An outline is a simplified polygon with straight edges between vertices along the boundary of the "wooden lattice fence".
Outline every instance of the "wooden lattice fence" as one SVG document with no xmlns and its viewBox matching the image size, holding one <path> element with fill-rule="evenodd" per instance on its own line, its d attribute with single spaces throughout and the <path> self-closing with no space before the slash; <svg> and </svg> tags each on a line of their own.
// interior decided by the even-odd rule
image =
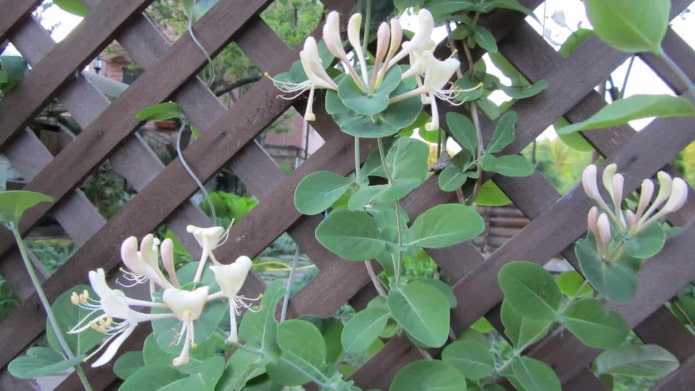
<svg viewBox="0 0 695 391">
<path fill-rule="evenodd" d="M 206 180 L 227 163 L 261 204 L 232 228 L 229 242 L 217 250 L 219 259 L 233 260 L 240 255 L 256 256 L 283 232 L 288 232 L 321 272 L 291 300 L 293 313 L 329 316 L 347 301 L 359 308 L 376 294 L 362 263 L 341 261 L 315 241 L 314 230 L 321 217 L 300 215 L 292 205 L 294 186 L 307 174 L 320 168 L 347 175 L 353 166 L 352 138 L 340 133 L 328 115 L 319 110 L 315 127 L 327 143 L 290 175 L 285 175 L 253 139 L 293 104 L 301 108 L 304 102 L 281 100 L 269 79 L 261 80 L 228 110 L 195 75 L 206 63 L 206 57 L 187 34 L 172 45 L 142 13 L 151 0 L 85 1 L 92 11 L 66 39 L 57 45 L 30 14 L 40 0 L 0 0 L 0 42 L 10 40 L 33 67 L 23 80 L 0 104 L 0 147 L 28 182 L 26 189 L 46 193 L 58 199 L 57 204 L 37 206 L 26 215 L 21 230 L 27 233 L 47 212 L 53 215 L 80 249 L 63 267 L 45 279 L 44 286 L 50 299 L 86 279 L 87 271 L 99 267 L 114 269 L 120 261 L 118 247 L 127 235 L 143 236 L 165 222 L 191 250 L 195 245 L 185 232 L 186 224 L 209 225 L 209 219 L 189 198 L 197 188 L 177 159 L 165 167 L 135 133 L 140 124 L 134 114 L 142 108 L 170 99 L 179 103 L 191 123 L 203 132 L 184 152 L 197 175 Z M 459 333 L 483 315 L 499 326 L 500 291 L 497 287 L 497 273 L 506 262 L 522 259 L 542 264 L 558 254 L 576 265 L 572 244 L 585 233 L 585 216 L 592 202 L 577 188 L 562 198 L 539 172 L 525 178 L 492 177 L 531 222 L 486 259 L 470 242 L 429 253 L 451 280 L 459 304 L 452 312 L 452 328 Z M 562 115 L 572 122 L 585 119 L 607 104 L 593 88 L 629 57 L 592 37 L 567 59 L 562 57 L 515 12 L 497 11 L 481 21 L 495 33 L 500 51 L 531 81 L 546 79 L 550 86 L 545 92 L 513 105 L 519 116 L 516 140 L 504 152 L 517 154 Z M 630 304 L 615 306 L 642 340 L 664 346 L 683 362 L 681 368 L 655 386 L 657 390 L 692 390 L 695 383 L 695 337 L 662 305 L 695 278 L 695 266 L 689 246 L 695 241 L 695 203 L 691 200 L 669 222 L 684 229 L 641 271 L 638 295 Z M 233 40 L 263 70 L 272 74 L 285 71 L 298 57 L 296 49 L 289 49 L 258 15 L 272 0 L 222 0 L 193 27 L 197 37 L 209 53 L 217 53 Z M 608 160 L 617 163 L 626 176 L 626 188 L 635 189 L 640 178 L 651 176 L 695 139 L 695 124 L 691 118 L 658 119 L 638 133 L 626 125 L 583 135 Z M 0 272 L 23 303 L 0 327 L 0 366 L 4 367 L 44 332 L 45 316 L 22 268 L 12 237 L 5 231 L 0 232 Z M 561 329 L 534 346 L 529 354 L 550 363 L 561 379 L 565 390 L 606 390 L 587 367 L 599 351 L 588 348 Z M 117 100 L 110 102 L 77 71 L 115 39 L 145 71 Z M 106 158 L 138 193 L 115 217 L 106 222 L 76 186 Z M 56 96 L 84 130 L 58 156 L 52 156 L 26 126 L 31 119 Z M 385 389 L 398 369 L 421 355 L 405 338 L 395 337 L 351 376 L 360 387 Z M 433 177 L 404 200 L 403 206 L 412 217 L 438 203 L 453 201 L 452 194 L 440 192 Z M 695 81 L 695 53 L 674 31 L 668 31 L 663 48 Z M 654 55 L 640 56 L 676 94 L 695 100 L 695 91 L 689 91 Z M 89 369 L 88 374 L 98 389 L 106 389 L 116 380 L 110 368 Z M 324 0 L 326 8 L 348 13 L 354 1 Z M 263 291 L 263 284 L 256 276 L 246 283 L 248 296 Z M 690 4 L 690 0 L 672 0 L 672 18 Z M 58 386 L 62 391 L 80 388 L 74 375 Z M 142 344 L 142 331 L 126 342 L 132 350 Z M 524 7 L 535 8 L 541 0 L 522 0 Z M 484 122 L 483 130 L 489 138 L 494 126 Z M 366 140 L 362 152 L 375 146 Z M 10 384 L 5 371 L 2 384 Z"/>
</svg>

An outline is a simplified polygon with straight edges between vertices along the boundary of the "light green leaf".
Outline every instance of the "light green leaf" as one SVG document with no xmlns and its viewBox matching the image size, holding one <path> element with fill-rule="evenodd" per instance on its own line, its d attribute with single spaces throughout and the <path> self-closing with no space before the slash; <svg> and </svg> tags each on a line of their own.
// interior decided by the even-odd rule
<svg viewBox="0 0 695 391">
<path fill-rule="evenodd" d="M 73 292 L 80 294 L 86 290 L 92 298 L 97 297 L 89 286 L 83 285 L 78 285 L 72 289 L 61 294 L 51 306 L 58 324 L 59 329 L 63 331 L 63 336 L 72 352 L 78 355 L 85 353 L 93 347 L 100 343 L 105 337 L 104 335 L 91 328 L 79 333 L 74 334 L 66 332 L 74 327 L 83 319 L 89 315 L 90 311 L 84 309 L 73 304 L 70 298 Z M 63 350 L 48 320 L 46 323 L 46 334 L 49 345 L 58 352 Z"/>
<path fill-rule="evenodd" d="M 515 261 L 507 264 L 500 270 L 498 277 L 500 287 L 504 293 L 505 299 L 515 311 L 531 319 L 546 320 L 554 320 L 560 303 L 561 293 L 551 274 L 535 263 L 522 261 Z"/>
<path fill-rule="evenodd" d="M 461 172 L 461 169 L 455 166 L 448 166 L 438 174 L 438 185 L 442 191 L 450 192 L 455 190 L 461 188 L 468 178 L 468 177 L 465 173 Z"/>
<path fill-rule="evenodd" d="M 515 125 L 518 118 L 517 112 L 509 111 L 498 120 L 495 131 L 494 131 L 490 141 L 485 149 L 490 154 L 499 152 L 515 140 Z"/>
<path fill-rule="evenodd" d="M 55 201 L 52 197 L 39 193 L 28 191 L 4 191 L 0 193 L 0 222 L 5 224 L 10 223 L 17 225 L 21 219 L 24 212 L 28 209 L 42 202 L 51 202 Z"/>
<path fill-rule="evenodd" d="M 501 206 L 506 205 L 511 203 L 511 201 L 501 189 L 491 180 L 487 180 L 481 187 L 479 192 L 474 202 L 478 205 L 497 206 Z"/>
<path fill-rule="evenodd" d="M 494 330 L 494 326 L 484 317 L 481 317 L 470 326 L 470 328 L 479 332 L 484 333 Z"/>
<path fill-rule="evenodd" d="M 268 285 L 264 294 L 260 307 L 257 311 L 247 311 L 245 314 L 239 327 L 239 339 L 253 349 L 264 352 L 268 356 L 272 358 L 278 353 L 277 349 L 277 323 L 275 319 L 275 314 L 278 302 L 284 297 L 285 293 L 284 285 L 282 280 L 277 280 Z M 261 362 L 263 358 L 257 357 L 257 362 Z"/>
<path fill-rule="evenodd" d="M 316 379 L 324 379 L 323 372 L 326 365 L 326 345 L 320 332 L 312 323 L 297 319 L 293 319 L 278 324 L 277 341 L 281 351 L 282 359 L 290 361 L 305 373 Z M 268 373 L 274 381 L 287 386 L 300 385 L 307 382 L 311 379 L 292 367 L 292 370 L 302 376 L 288 375 L 287 369 L 275 364 L 269 364 Z"/>
<path fill-rule="evenodd" d="M 584 298 L 574 302 L 568 307 L 563 316 L 563 321 L 568 329 L 586 345 L 590 347 L 605 349 L 613 348 L 618 346 L 624 342 L 630 330 L 628 324 L 618 312 L 614 311 L 606 311 L 599 300 L 592 298 Z"/>
<path fill-rule="evenodd" d="M 54 0 L 53 3 L 60 8 L 69 13 L 80 16 L 86 16 L 89 11 L 85 5 L 82 0 Z"/>
<path fill-rule="evenodd" d="M 515 358 L 512 362 L 512 369 L 517 381 L 521 384 L 526 391 L 561 391 L 561 387 L 560 382 L 557 376 L 550 366 L 541 361 L 527 357 L 522 356 Z"/>
<path fill-rule="evenodd" d="M 460 113 L 448 112 L 446 115 L 446 121 L 450 132 L 456 141 L 472 155 L 477 155 L 477 140 L 475 128 L 470 119 Z"/>
<path fill-rule="evenodd" d="M 514 99 L 525 99 L 534 96 L 538 94 L 549 87 L 548 82 L 544 80 L 540 80 L 535 83 L 527 85 L 519 86 L 508 86 L 500 84 L 500 88 L 509 96 Z"/>
<path fill-rule="evenodd" d="M 539 340 L 546 335 L 553 322 L 552 320 L 543 320 L 531 319 L 522 315 L 511 307 L 508 300 L 503 300 L 501 310 L 501 319 L 505 329 L 505 333 L 513 343 L 516 348 L 527 346 Z"/>
<path fill-rule="evenodd" d="M 335 317 L 323 318 L 312 315 L 302 315 L 299 319 L 307 321 L 311 323 L 318 328 L 322 335 L 326 346 L 326 363 L 335 363 L 341 356 L 344 352 L 341 342 L 341 338 L 344 328 L 343 322 Z"/>
<path fill-rule="evenodd" d="M 498 173 L 510 177 L 522 177 L 531 175 L 534 171 L 534 167 L 523 155 L 504 155 L 497 157 L 487 154 L 485 154 L 482 162 L 484 170 Z"/>
<path fill-rule="evenodd" d="M 346 322 L 342 333 L 341 342 L 346 352 L 351 353 L 356 353 L 364 351 L 377 339 L 386 326 L 389 316 L 388 308 L 367 308 L 359 312 Z"/>
<path fill-rule="evenodd" d="M 145 366 L 141 368 L 134 373 L 119 387 L 119 391 L 131 391 L 154 390 L 159 390 L 171 385 L 187 377 L 186 375 L 168 365 L 159 364 Z"/>
<path fill-rule="evenodd" d="M 322 245 L 335 254 L 347 260 L 360 261 L 376 258 L 385 250 L 386 244 L 380 237 L 377 229 L 377 225 L 373 217 L 366 213 L 357 211 L 338 210 L 333 212 L 324 220 L 319 224 L 316 230 L 316 238 Z"/>
<path fill-rule="evenodd" d="M 76 365 L 78 365 L 82 362 L 83 356 L 79 356 L 69 360 L 65 360 L 62 355 L 51 348 L 45 347 L 31 347 L 25 355 L 20 356 L 9 362 L 8 369 L 13 376 L 23 379 L 31 379 L 61 373 Z"/>
<path fill-rule="evenodd" d="M 664 245 L 666 240 L 666 233 L 660 224 L 652 224 L 648 228 L 634 236 L 625 239 L 625 254 L 640 259 L 650 258 L 660 252 Z"/>
<path fill-rule="evenodd" d="M 618 302 L 623 303 L 629 302 L 635 295 L 638 280 L 636 271 L 626 265 L 616 262 L 608 263 L 603 261 L 596 250 L 594 241 L 583 239 L 576 242 L 575 249 L 575 254 L 578 258 L 581 270 L 584 275 L 594 288 L 598 292 L 607 299 Z"/>
<path fill-rule="evenodd" d="M 4 55 L 0 57 L 1 76 L 0 79 L 0 96 L 4 93 L 8 92 L 22 80 L 27 70 L 27 65 L 22 56 L 16 56 Z"/>
<path fill-rule="evenodd" d="M 593 291 L 590 285 L 584 284 L 585 280 L 581 274 L 574 270 L 570 270 L 562 273 L 558 276 L 556 281 L 562 293 L 569 297 L 584 297 L 592 294 Z M 579 289 L 584 285 L 582 291 L 578 293 Z"/>
<path fill-rule="evenodd" d="M 605 351 L 596 358 L 596 369 L 597 373 L 636 377 L 660 378 L 670 373 L 679 367 L 679 361 L 672 353 L 657 345 L 628 345 Z"/>
<path fill-rule="evenodd" d="M 145 107 L 136 113 L 136 118 L 142 121 L 157 121 L 176 118 L 181 118 L 183 114 L 178 104 L 173 102 L 167 102 L 163 103 Z"/>
<path fill-rule="evenodd" d="M 428 145 L 418 140 L 410 138 L 399 138 L 393 144 L 386 155 L 385 162 L 386 168 L 389 172 L 392 179 L 396 183 L 402 180 L 415 180 L 421 183 L 427 178 L 428 166 L 429 149 Z"/>
<path fill-rule="evenodd" d="M 475 25 L 474 37 L 477 44 L 485 50 L 489 52 L 494 53 L 498 51 L 496 40 L 493 34 L 486 28 L 479 25 Z"/>
<path fill-rule="evenodd" d="M 338 95 L 343 104 L 350 109 L 359 114 L 367 116 L 371 116 L 379 113 L 385 110 L 389 105 L 389 98 L 391 93 L 399 86 L 401 79 L 401 67 L 395 66 L 387 73 L 378 89 L 370 94 L 365 94 L 355 83 L 351 77 L 342 77 L 338 83 Z"/>
<path fill-rule="evenodd" d="M 618 100 L 609 105 L 604 107 L 587 120 L 557 129 L 558 134 L 568 134 L 574 132 L 609 127 L 624 124 L 631 120 L 654 116 L 659 117 L 688 116 L 690 117 L 695 116 L 695 108 L 687 99 L 666 95 L 635 95 L 627 98 Z"/>
<path fill-rule="evenodd" d="M 466 391 L 466 380 L 464 376 L 451 365 L 443 361 L 435 360 L 420 360 L 411 363 L 402 368 L 395 376 L 390 386 L 389 391 Z"/>
<path fill-rule="evenodd" d="M 567 38 L 558 51 L 558 53 L 564 57 L 568 57 L 572 53 L 583 43 L 594 35 L 594 31 L 589 29 L 581 28 L 575 31 Z"/>
<path fill-rule="evenodd" d="M 450 317 L 447 298 L 437 289 L 417 281 L 414 281 L 402 287 L 396 287 L 390 291 L 387 301 L 391 315 L 403 328 L 418 341 L 430 347 L 439 347 L 447 341 Z"/>
<path fill-rule="evenodd" d="M 587 13 L 597 35 L 607 43 L 617 49 L 626 52 L 653 52 L 657 54 L 661 53 L 661 42 L 667 30 L 669 21 L 670 0 L 586 0 Z"/>
<path fill-rule="evenodd" d="M 445 282 L 437 279 L 429 278 L 419 278 L 412 281 L 417 281 L 421 283 L 429 285 L 439 290 L 447 299 L 450 308 L 455 308 L 457 304 L 457 300 L 454 294 L 451 286 Z"/>
<path fill-rule="evenodd" d="M 411 242 L 407 244 L 428 248 L 440 248 L 460 243 L 466 240 L 473 239 L 484 230 L 484 221 L 475 208 L 460 204 L 440 204 L 426 211 L 416 218 L 409 230 Z"/>
<path fill-rule="evenodd" d="M 422 181 L 414 179 L 403 179 L 392 184 L 366 186 L 361 188 L 350 196 L 348 203 L 348 209 L 353 210 L 361 210 L 367 205 L 373 207 L 378 204 L 391 204 L 395 201 L 400 200 L 420 185 Z"/>
<path fill-rule="evenodd" d="M 328 171 L 317 171 L 311 173 L 302 179 L 298 184 L 294 194 L 294 200 L 295 208 L 301 213 L 309 215 L 319 214 L 327 209 L 344 194 L 353 182 L 351 179 Z"/>
<path fill-rule="evenodd" d="M 558 134 L 556 130 L 557 136 L 561 139 L 563 143 L 576 150 L 584 152 L 590 152 L 594 151 L 594 147 L 590 144 L 582 134 L 577 132 L 573 133 L 565 134 Z M 570 124 L 564 117 L 560 117 L 553 125 L 555 130 L 561 128 Z"/>
<path fill-rule="evenodd" d="M 473 330 L 468 330 L 461 339 L 447 346 L 442 353 L 442 360 L 456 367 L 466 378 L 474 380 L 482 379 L 492 375 L 495 369 L 494 363 L 494 359 L 490 351 L 490 342 L 485 336 Z"/>
<path fill-rule="evenodd" d="M 129 351 L 122 354 L 116 361 L 113 366 L 113 371 L 120 379 L 125 380 L 139 369 L 145 366 L 144 358 L 142 351 Z"/>
<path fill-rule="evenodd" d="M 265 373 L 265 365 L 258 363 L 259 357 L 258 355 L 239 349 L 237 349 L 228 360 L 223 373 L 216 387 L 217 391 L 240 390 L 244 389 L 248 379 L 251 379 Z"/>
</svg>

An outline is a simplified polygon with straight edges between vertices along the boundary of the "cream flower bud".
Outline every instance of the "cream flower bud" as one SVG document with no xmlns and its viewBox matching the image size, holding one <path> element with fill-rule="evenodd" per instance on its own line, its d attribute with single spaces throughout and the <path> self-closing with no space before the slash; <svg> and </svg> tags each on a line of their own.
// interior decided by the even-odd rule
<svg viewBox="0 0 695 391">
<path fill-rule="evenodd" d="M 171 287 L 171 285 L 164 277 L 159 268 L 155 242 L 151 234 L 144 237 L 138 251 L 138 244 L 137 239 L 133 236 L 126 239 L 121 246 L 121 258 L 123 262 L 130 271 L 124 271 L 125 278 L 129 279 L 135 283 L 143 283 L 148 279 L 164 289 Z"/>
<path fill-rule="evenodd" d="M 644 179 L 641 185 L 640 196 L 637 209 L 635 215 L 637 219 L 641 218 L 644 212 L 648 206 L 653 196 L 654 191 L 655 187 L 654 183 L 649 179 Z"/>
<path fill-rule="evenodd" d="M 340 19 L 338 11 L 332 11 L 326 16 L 326 21 L 323 27 L 323 38 L 329 51 L 341 61 L 347 61 L 347 56 L 342 43 L 342 40 L 340 36 Z"/>
<path fill-rule="evenodd" d="M 310 36 L 305 40 L 303 49 L 300 53 L 300 60 L 306 75 L 313 87 L 318 88 L 337 89 L 337 85 L 328 74 L 324 68 L 322 61 L 319 55 L 317 43 L 314 38 Z"/>
<path fill-rule="evenodd" d="M 598 202 L 599 200 L 603 201 L 600 195 L 597 184 L 597 166 L 592 164 L 586 167 L 583 172 L 582 177 L 582 185 L 584 190 L 588 197 Z"/>
<path fill-rule="evenodd" d="M 630 210 L 626 210 L 625 215 L 627 222 L 627 226 L 631 229 L 635 229 L 637 226 L 638 222 L 638 218 L 636 214 L 632 211 Z"/>
<path fill-rule="evenodd" d="M 608 216 L 603 212 L 599 217 L 597 221 L 598 234 L 597 241 L 601 246 L 604 256 L 608 254 L 609 246 L 611 239 L 611 233 L 610 222 Z"/>
<path fill-rule="evenodd" d="M 368 85 L 367 65 L 364 56 L 364 52 L 360 40 L 360 31 L 362 19 L 362 15 L 358 13 L 351 15 L 348 24 L 348 39 L 355 53 L 355 55 L 360 65 L 360 70 L 364 86 Z"/>
<path fill-rule="evenodd" d="M 595 237 L 598 237 L 598 229 L 597 222 L 599 214 L 599 209 L 595 206 L 593 206 L 590 210 L 587 216 L 587 225 L 589 229 Z"/>
<path fill-rule="evenodd" d="M 662 171 L 657 172 L 657 177 L 659 184 L 659 190 L 656 198 L 653 203 L 657 207 L 659 206 L 668 199 L 671 193 L 671 189 L 673 180 L 671 176 L 667 173 Z"/>
<path fill-rule="evenodd" d="M 681 208 L 685 203 L 687 199 L 688 191 L 688 184 L 681 178 L 675 178 L 672 182 L 672 187 L 670 196 L 668 200 L 662 209 L 662 214 L 666 214 L 674 212 Z"/>
<path fill-rule="evenodd" d="M 175 269 L 174 258 L 174 244 L 172 239 L 168 238 L 161 243 L 160 248 L 161 256 L 163 265 L 167 273 L 172 284 L 175 288 L 179 288 L 179 284 Z"/>
<path fill-rule="evenodd" d="M 611 163 L 604 168 L 602 178 L 603 185 L 610 195 L 613 196 L 613 179 L 615 175 L 617 170 L 617 166 L 615 163 Z"/>
</svg>

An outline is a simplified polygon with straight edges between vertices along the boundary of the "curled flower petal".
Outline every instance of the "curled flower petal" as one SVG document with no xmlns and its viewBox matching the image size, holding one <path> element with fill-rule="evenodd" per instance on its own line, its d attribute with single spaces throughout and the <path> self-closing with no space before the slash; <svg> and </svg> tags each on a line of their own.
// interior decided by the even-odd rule
<svg viewBox="0 0 695 391">
<path fill-rule="evenodd" d="M 250 308 L 238 294 L 252 267 L 252 262 L 250 258 L 246 256 L 240 256 L 234 263 L 227 265 L 219 265 L 211 266 L 211 270 L 214 272 L 216 281 L 220 287 L 222 295 L 228 298 L 230 307 L 229 311 L 230 317 L 230 334 L 227 341 L 233 343 L 238 342 L 237 331 L 237 317 L 241 308 Z"/>
<path fill-rule="evenodd" d="M 208 298 L 209 286 L 204 286 L 198 288 L 193 291 L 189 291 L 178 289 L 168 289 L 164 291 L 162 299 L 167 306 L 172 310 L 174 314 L 182 323 L 182 327 L 180 331 L 180 339 L 175 343 L 180 343 L 181 339 L 185 342 L 179 356 L 174 359 L 172 363 L 175 366 L 186 365 L 189 361 L 189 351 L 194 342 L 195 335 L 193 322 L 198 319 L 201 315 Z"/>
<path fill-rule="evenodd" d="M 323 30 L 323 38 L 329 51 L 337 58 L 342 61 L 347 61 L 347 56 L 343 46 L 340 34 L 340 24 L 339 13 L 336 11 L 332 11 L 327 15 Z"/>
</svg>

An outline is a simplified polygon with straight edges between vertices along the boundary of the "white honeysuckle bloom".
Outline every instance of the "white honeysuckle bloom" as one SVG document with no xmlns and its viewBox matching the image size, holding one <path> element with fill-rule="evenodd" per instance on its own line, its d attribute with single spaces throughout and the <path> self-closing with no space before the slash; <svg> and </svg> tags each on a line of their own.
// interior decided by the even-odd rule
<svg viewBox="0 0 695 391">
<path fill-rule="evenodd" d="M 252 262 L 250 258 L 246 256 L 239 256 L 234 263 L 223 265 L 214 265 L 210 267 L 221 290 L 215 294 L 211 295 L 212 299 L 220 296 L 225 297 L 229 300 L 230 311 L 230 334 L 227 341 L 231 343 L 238 342 L 236 317 L 240 314 L 240 309 L 250 309 L 250 306 L 244 301 L 244 297 L 237 295 L 243 285 L 252 267 Z"/>
<path fill-rule="evenodd" d="M 357 59 L 360 65 L 360 72 L 362 77 L 363 91 L 369 82 L 368 73 L 364 52 L 360 39 L 360 31 L 362 20 L 362 15 L 358 13 L 352 15 L 348 22 L 348 40 L 350 43 Z"/>
<path fill-rule="evenodd" d="M 122 270 L 125 278 L 135 284 L 142 283 L 148 280 L 152 283 L 164 289 L 173 287 L 164 276 L 159 268 L 158 241 L 152 234 L 148 234 L 142 240 L 138 249 L 137 237 L 132 236 L 123 241 L 121 248 L 121 257 L 123 262 L 129 270 Z M 153 285 L 150 290 L 153 290 Z"/>
<path fill-rule="evenodd" d="M 124 341 L 131 335 L 138 323 L 160 319 L 171 318 L 175 315 L 171 313 L 159 314 L 148 314 L 133 310 L 130 306 L 166 308 L 165 304 L 133 299 L 128 297 L 122 291 L 111 289 L 106 283 L 104 269 L 89 272 L 90 285 L 98 297 L 98 300 L 89 297 L 89 293 L 85 290 L 82 294 L 73 293 L 71 299 L 72 303 L 90 312 L 67 333 L 74 334 L 79 333 L 91 327 L 109 337 L 84 360 L 89 359 L 106 347 L 104 353 L 90 366 L 98 367 L 106 364 L 113 358 Z"/>
<path fill-rule="evenodd" d="M 161 256 L 163 265 L 170 279 L 171 284 L 176 288 L 180 287 L 176 273 L 175 269 L 174 258 L 174 244 L 172 239 L 167 238 L 161 243 L 160 248 Z"/>
<path fill-rule="evenodd" d="M 389 68 L 395 65 L 413 51 L 422 50 L 426 44 L 430 41 L 434 27 L 434 20 L 432 15 L 426 8 L 421 8 L 418 14 L 418 18 L 417 29 L 411 40 L 403 43 L 402 48 L 389 62 L 388 66 Z"/>
<path fill-rule="evenodd" d="M 201 255 L 196 273 L 194 277 L 194 282 L 200 282 L 204 268 L 208 258 L 210 258 L 214 264 L 220 264 L 215 257 L 213 251 L 227 239 L 228 231 L 222 227 L 218 226 L 204 228 L 191 225 L 186 226 L 186 231 L 192 234 L 202 249 Z"/>
<path fill-rule="evenodd" d="M 198 319 L 201 315 L 205 305 L 208 300 L 208 286 L 204 286 L 191 291 L 184 290 L 173 288 L 165 290 L 162 297 L 163 302 L 172 310 L 177 319 L 183 323 L 177 339 L 173 344 L 178 345 L 183 338 L 184 343 L 181 354 L 172 361 L 173 366 L 179 366 L 187 364 L 190 358 L 189 350 L 194 344 L 194 339 L 195 335 L 193 322 Z"/>
<path fill-rule="evenodd" d="M 681 178 L 674 178 L 670 183 L 670 193 L 665 204 L 658 212 L 654 213 L 655 209 L 650 208 L 637 222 L 633 228 L 636 233 L 643 230 L 657 220 L 670 213 L 672 213 L 678 210 L 684 205 L 687 200 L 689 186 L 686 181 Z"/>
</svg>

